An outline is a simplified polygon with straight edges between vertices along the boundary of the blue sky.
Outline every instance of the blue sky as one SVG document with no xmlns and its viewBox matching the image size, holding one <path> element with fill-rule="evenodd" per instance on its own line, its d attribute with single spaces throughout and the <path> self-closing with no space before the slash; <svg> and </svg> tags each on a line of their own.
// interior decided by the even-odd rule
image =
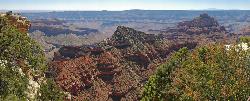
<svg viewBox="0 0 250 101">
<path fill-rule="evenodd" d="M 156 10 L 197 10 L 210 8 L 225 9 L 235 9 L 250 10 L 250 0 L 0 0 L 0 10 L 124 10 L 135 9 Z"/>
</svg>

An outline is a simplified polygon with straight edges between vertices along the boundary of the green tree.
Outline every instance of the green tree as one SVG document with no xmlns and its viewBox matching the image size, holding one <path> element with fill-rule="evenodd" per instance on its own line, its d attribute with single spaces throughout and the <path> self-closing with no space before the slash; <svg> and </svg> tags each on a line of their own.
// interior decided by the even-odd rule
<svg viewBox="0 0 250 101">
<path fill-rule="evenodd" d="M 171 98 L 167 98 L 165 97 L 166 93 L 165 91 L 168 91 L 169 85 L 170 87 L 171 80 L 170 75 L 173 70 L 179 67 L 179 64 L 186 60 L 186 56 L 188 55 L 188 50 L 187 48 L 183 48 L 173 54 L 173 55 L 166 64 L 161 65 L 158 70 L 156 74 L 150 77 L 148 82 L 147 83 L 144 88 L 142 101 L 164 101 L 168 99 L 173 99 Z"/>
<path fill-rule="evenodd" d="M 236 45 L 227 51 L 223 45 L 210 45 L 202 47 L 196 49 L 191 52 L 186 52 L 185 55 L 177 55 L 182 53 L 183 49 L 175 53 L 168 61 L 168 62 L 159 67 L 157 73 L 150 78 L 145 87 L 142 96 L 142 101 L 179 100 L 237 100 L 245 100 L 249 97 L 250 91 L 250 86 L 249 82 L 250 74 L 250 55 L 249 50 L 246 51 L 241 49 Z"/>
<path fill-rule="evenodd" d="M 50 86 L 50 89 L 45 89 L 48 91 L 42 90 L 38 90 L 37 94 L 38 96 L 40 92 L 40 97 L 37 97 L 37 100 L 43 100 L 42 97 L 46 96 L 59 95 L 57 94 L 63 95 L 62 93 L 58 93 L 59 90 L 53 82 L 55 81 L 51 80 L 48 80 L 49 83 L 43 82 L 43 81 L 39 82 L 39 81 L 34 79 L 35 78 L 43 78 L 44 74 L 44 73 L 47 69 L 45 58 L 45 56 L 41 47 L 32 39 L 25 33 L 20 32 L 16 27 L 14 27 L 8 23 L 8 19 L 5 17 L 0 17 L 1 23 L 2 23 L 0 28 L 0 100 L 8 101 L 9 100 L 14 100 L 20 101 L 29 99 L 33 100 L 29 98 L 28 90 L 29 82 L 32 78 L 33 79 L 37 82 L 41 85 L 41 89 L 44 89 L 45 86 Z M 44 81 L 47 81 L 46 78 Z M 57 92 L 54 91 L 57 90 Z"/>
</svg>

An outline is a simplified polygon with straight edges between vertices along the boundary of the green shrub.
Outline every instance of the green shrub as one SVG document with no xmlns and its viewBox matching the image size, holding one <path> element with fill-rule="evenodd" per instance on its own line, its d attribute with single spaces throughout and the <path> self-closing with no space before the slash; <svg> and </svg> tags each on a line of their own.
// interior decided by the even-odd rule
<svg viewBox="0 0 250 101">
<path fill-rule="evenodd" d="M 47 82 L 42 84 L 39 92 L 42 93 L 40 94 L 42 95 L 37 98 L 43 101 L 62 101 L 64 96 L 64 95 L 61 91 L 59 87 L 57 87 L 57 86 L 53 80 L 54 79 L 47 79 Z"/>
<path fill-rule="evenodd" d="M 234 49 L 237 47 L 231 47 L 233 49 L 227 50 L 221 45 L 208 45 L 210 46 L 201 47 L 191 52 L 185 51 L 185 56 L 183 53 L 183 49 L 175 53 L 168 61 L 168 62 L 159 67 L 157 73 L 150 78 L 145 87 L 142 96 L 142 101 L 152 101 L 184 100 L 227 100 L 246 101 L 249 96 L 250 92 L 250 54 L 250 50 L 246 51 L 238 49 Z"/>
<path fill-rule="evenodd" d="M 239 40 L 240 42 L 247 43 L 250 48 L 250 37 L 248 36 L 249 37 L 246 36 L 244 37 L 240 37 Z"/>
<path fill-rule="evenodd" d="M 29 99 L 30 100 L 44 100 L 43 98 L 54 96 L 56 97 L 55 99 L 59 98 L 63 98 L 60 96 L 55 96 L 59 94 L 64 95 L 61 93 L 59 93 L 59 90 L 53 82 L 54 81 L 48 80 L 44 79 L 49 83 L 43 83 L 43 81 L 41 81 L 41 90 L 38 90 L 41 95 L 38 99 L 30 99 L 27 93 L 28 88 L 29 84 L 29 80 L 36 76 L 36 77 L 41 78 L 44 76 L 44 72 L 45 72 L 47 68 L 46 65 L 45 56 L 41 47 L 25 33 L 20 32 L 19 30 L 11 25 L 9 25 L 7 19 L 3 16 L 0 21 L 6 23 L 1 27 L 0 32 L 0 100 L 7 101 L 20 101 L 24 100 L 25 101 Z M 45 89 L 47 85 L 50 88 Z"/>
</svg>

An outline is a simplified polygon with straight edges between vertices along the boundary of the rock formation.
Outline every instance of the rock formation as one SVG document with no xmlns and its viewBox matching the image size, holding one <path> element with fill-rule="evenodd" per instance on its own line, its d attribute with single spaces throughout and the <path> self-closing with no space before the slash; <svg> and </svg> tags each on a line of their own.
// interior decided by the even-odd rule
<svg viewBox="0 0 250 101">
<path fill-rule="evenodd" d="M 65 91 L 70 93 L 73 96 L 72 99 L 85 99 L 93 101 L 104 101 L 108 100 L 113 101 L 137 100 L 144 84 L 147 80 L 149 76 L 153 74 L 157 66 L 161 64 L 166 58 L 170 52 L 177 50 L 182 47 L 186 46 L 191 49 L 195 47 L 197 43 L 181 43 L 171 44 L 168 42 L 163 40 L 163 37 L 159 35 L 146 34 L 127 27 L 119 26 L 115 32 L 112 37 L 99 43 L 93 45 L 76 47 L 71 46 L 67 46 L 63 47 L 57 52 L 55 54 L 54 60 L 50 64 L 50 69 L 54 74 L 55 80 L 60 87 Z"/>
<path fill-rule="evenodd" d="M 214 42 L 219 40 L 223 40 L 224 38 L 229 36 L 229 35 L 224 26 L 220 26 L 218 22 L 212 17 L 211 17 L 207 14 L 202 14 L 198 17 L 197 17 L 190 21 L 179 22 L 176 28 L 169 28 L 167 31 L 163 32 L 167 39 L 172 40 L 193 40 L 201 42 L 201 41 L 208 42 Z"/>
<path fill-rule="evenodd" d="M 12 13 L 11 11 L 3 14 L 0 14 L 1 18 L 0 19 L 0 29 L 7 24 L 7 23 L 3 23 L 6 22 L 3 20 L 7 20 L 7 22 L 8 20 L 8 24 L 12 25 L 20 30 L 21 32 L 26 33 L 27 33 L 31 25 L 30 21 L 28 20 L 27 19 L 27 18 L 22 16 L 19 14 Z"/>
</svg>

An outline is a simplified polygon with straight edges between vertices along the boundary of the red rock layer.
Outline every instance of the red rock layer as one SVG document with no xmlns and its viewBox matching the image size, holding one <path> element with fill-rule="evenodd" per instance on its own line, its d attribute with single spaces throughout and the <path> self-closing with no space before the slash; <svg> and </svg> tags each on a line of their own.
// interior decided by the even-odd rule
<svg viewBox="0 0 250 101">
<path fill-rule="evenodd" d="M 185 46 L 189 47 L 190 49 L 195 47 L 197 43 L 181 43 L 171 44 L 165 41 L 160 37 L 156 35 L 149 35 L 142 32 L 137 31 L 130 28 L 120 26 L 112 37 L 112 38 L 92 46 L 87 46 L 75 47 L 71 46 L 63 47 L 57 52 L 55 57 L 50 66 L 52 71 L 53 69 L 56 73 L 55 78 L 56 83 L 65 91 L 71 93 L 72 99 L 76 99 L 80 100 L 85 99 L 93 101 L 104 101 L 108 100 L 113 101 L 124 101 L 139 100 L 140 93 L 149 76 L 155 72 L 157 66 L 161 64 L 166 59 L 168 54 Z"/>
</svg>

